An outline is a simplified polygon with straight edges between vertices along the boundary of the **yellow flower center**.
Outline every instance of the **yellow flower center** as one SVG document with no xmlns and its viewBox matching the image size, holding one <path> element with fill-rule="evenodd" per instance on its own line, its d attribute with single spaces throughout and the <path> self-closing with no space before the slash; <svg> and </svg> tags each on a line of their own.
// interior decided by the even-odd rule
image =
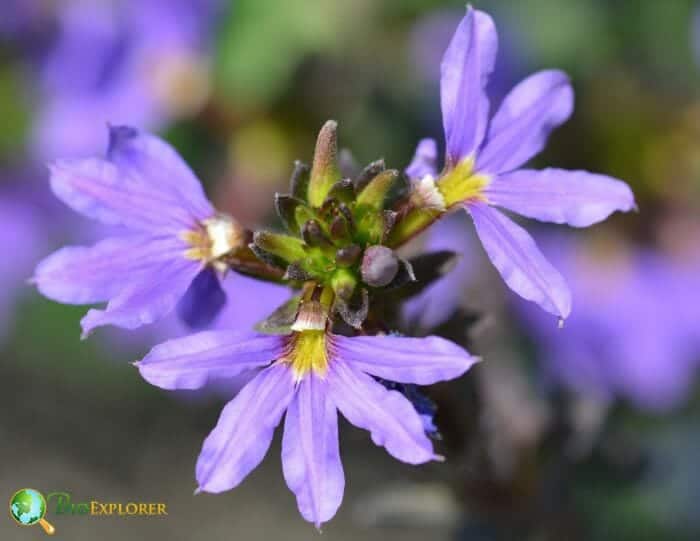
<svg viewBox="0 0 700 541">
<path fill-rule="evenodd" d="M 196 229 L 183 232 L 181 238 L 191 246 L 185 253 L 186 258 L 203 262 L 207 264 L 212 264 L 218 271 L 221 266 L 225 270 L 225 264 L 219 260 L 244 244 L 244 233 L 242 228 L 230 217 L 223 215 L 217 215 L 203 221 Z"/>
<path fill-rule="evenodd" d="M 292 334 L 289 351 L 281 360 L 290 364 L 297 382 L 304 378 L 308 373 L 312 371 L 320 377 L 324 377 L 327 371 L 328 365 L 328 355 L 326 345 L 326 334 L 325 330 L 308 330 Z"/>
<path fill-rule="evenodd" d="M 489 176 L 475 172 L 474 167 L 475 163 L 473 158 L 466 158 L 460 162 L 441 177 L 437 184 L 437 188 L 443 197 L 447 208 L 459 203 L 471 201 L 486 201 L 483 191 L 490 183 L 491 179 Z"/>
</svg>

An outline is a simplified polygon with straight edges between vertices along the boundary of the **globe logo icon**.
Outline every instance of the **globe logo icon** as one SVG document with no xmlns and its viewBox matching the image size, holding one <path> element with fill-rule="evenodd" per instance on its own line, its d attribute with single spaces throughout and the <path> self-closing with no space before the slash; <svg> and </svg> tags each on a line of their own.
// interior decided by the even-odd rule
<svg viewBox="0 0 700 541">
<path fill-rule="evenodd" d="M 48 535 L 54 535 L 55 529 L 44 517 L 46 513 L 47 509 L 45 498 L 39 491 L 29 488 L 18 490 L 11 498 L 9 507 L 12 518 L 19 524 L 25 526 L 30 526 L 38 523 Z"/>
</svg>

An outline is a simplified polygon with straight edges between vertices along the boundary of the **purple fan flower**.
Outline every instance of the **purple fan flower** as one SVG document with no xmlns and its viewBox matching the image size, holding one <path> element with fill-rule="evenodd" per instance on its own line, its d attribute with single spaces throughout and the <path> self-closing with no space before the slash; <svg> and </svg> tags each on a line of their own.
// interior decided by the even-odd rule
<svg viewBox="0 0 700 541">
<path fill-rule="evenodd" d="M 47 258 L 37 268 L 34 279 L 40 291 L 49 298 L 69 304 L 88 304 L 109 301 L 105 310 L 90 310 L 82 321 L 84 336 L 98 326 L 109 324 L 130 329 L 151 323 L 173 310 L 182 298 L 181 314 L 195 326 L 209 322 L 221 306 L 223 293 L 215 272 L 224 273 L 219 258 L 244 243 L 242 228 L 229 217 L 218 215 L 206 197 L 199 181 L 173 148 L 159 138 L 124 127 L 110 128 L 110 142 L 106 159 L 95 158 L 60 161 L 51 167 L 51 186 L 56 196 L 79 213 L 115 228 L 114 233 L 91 247 L 77 246 L 64 247 Z M 196 289 L 197 297 L 187 292 Z"/>
<path fill-rule="evenodd" d="M 151 130 L 156 129 L 172 119 L 191 115 L 201 109 L 209 95 L 209 68 L 207 56 L 211 27 L 218 9 L 219 0 L 127 0 L 120 3 L 67 1 L 57 10 L 57 32 L 39 72 L 42 96 L 35 126 L 34 143 L 36 156 L 43 160 L 59 157 L 85 157 L 104 147 L 104 125 L 111 121 Z"/>
<path fill-rule="evenodd" d="M 666 410 L 680 404 L 688 395 L 700 357 L 700 332 L 697 326 L 700 314 L 696 292 L 700 290 L 699 263 L 674 261 L 650 250 L 632 250 L 620 245 L 604 246 L 604 251 L 564 237 L 543 239 L 554 255 L 556 264 L 566 271 L 573 292 L 577 298 L 577 309 L 563 329 L 552 328 L 541 313 L 522 303 L 519 315 L 536 340 L 547 378 L 577 392 L 607 400 L 617 397 L 629 399 L 638 407 L 649 410 Z"/>
<path fill-rule="evenodd" d="M 330 334 L 323 330 L 306 330 L 285 336 L 268 336 L 209 331 L 170 341 L 156 347 L 137 365 L 142 376 L 151 383 L 165 389 L 197 389 L 210 380 L 231 377 L 247 370 L 258 370 L 257 374 L 223 410 L 217 425 L 205 441 L 196 466 L 198 491 L 217 493 L 234 488 L 261 462 L 269 447 L 276 427 L 286 412 L 282 449 L 283 473 L 288 486 L 295 494 L 300 512 L 304 518 L 317 526 L 333 517 L 340 505 L 344 489 L 344 475 L 340 458 L 337 415 L 339 411 L 353 424 L 370 432 L 374 443 L 384 447 L 392 456 L 406 463 L 418 464 L 437 459 L 420 414 L 402 393 L 385 388 L 375 377 L 401 383 L 429 384 L 458 377 L 469 369 L 477 360 L 460 347 L 440 337 L 412 338 L 388 336 L 348 337 Z"/>
<path fill-rule="evenodd" d="M 0 195 L 0 244 L 6 253 L 0 262 L 0 340 L 4 338 L 11 325 L 13 306 L 42 250 L 44 243 L 44 235 L 41 228 L 41 221 L 36 210 L 18 194 L 8 193 L 4 191 Z"/>
<path fill-rule="evenodd" d="M 517 169 L 544 148 L 548 134 L 569 117 L 573 109 L 573 92 L 566 74 L 553 70 L 541 71 L 525 79 L 505 97 L 499 109 L 489 122 L 489 102 L 485 88 L 494 66 L 498 41 L 495 27 L 489 15 L 469 7 L 443 58 L 441 69 L 441 101 L 446 143 L 446 161 L 444 169 L 436 181 L 437 146 L 433 140 L 422 140 L 407 173 L 414 180 L 414 190 L 424 205 L 446 210 L 461 205 L 471 216 L 482 244 L 492 262 L 510 288 L 521 296 L 538 304 L 545 310 L 564 319 L 570 314 L 571 296 L 564 279 L 545 258 L 527 232 L 495 208 L 500 207 L 534 219 L 585 228 L 606 218 L 615 210 L 628 211 L 635 206 L 632 192 L 625 183 L 609 177 L 582 171 Z"/>
</svg>

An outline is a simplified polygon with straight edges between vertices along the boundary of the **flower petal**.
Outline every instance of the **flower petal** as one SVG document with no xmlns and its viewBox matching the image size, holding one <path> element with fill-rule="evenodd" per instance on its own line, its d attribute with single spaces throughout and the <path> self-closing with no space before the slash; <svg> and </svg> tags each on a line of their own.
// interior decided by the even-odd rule
<svg viewBox="0 0 700 541">
<path fill-rule="evenodd" d="M 409 179 L 414 180 L 420 179 L 427 175 L 437 175 L 437 145 L 434 139 L 426 138 L 419 141 L 413 158 L 410 165 L 404 170 Z"/>
<path fill-rule="evenodd" d="M 331 347 L 335 355 L 348 363 L 351 367 L 384 379 L 402 383 L 411 383 L 426 385 L 459 377 L 471 367 L 478 360 L 457 344 L 443 338 L 435 336 L 420 338 L 389 336 L 368 336 L 346 337 L 337 335 L 332 338 Z"/>
<path fill-rule="evenodd" d="M 105 310 L 90 309 L 81 322 L 84 337 L 97 327 L 111 324 L 123 328 L 132 329 L 152 323 L 172 311 L 202 268 L 200 263 L 182 258 L 175 261 L 169 261 L 142 275 L 139 281 L 128 286 L 117 296 L 110 300 Z"/>
<path fill-rule="evenodd" d="M 375 444 L 386 448 L 387 452 L 399 460 L 412 464 L 422 463 L 435 459 L 431 442 L 425 433 L 421 418 L 412 405 L 400 392 L 388 390 L 371 377 L 352 367 L 339 358 L 334 358 L 327 375 L 327 379 L 332 400 L 345 417 L 355 426 L 368 430 Z"/>
<path fill-rule="evenodd" d="M 190 214 L 201 220 L 213 215 L 215 211 L 205 195 L 201 184 L 189 167 L 174 149 L 165 141 L 155 136 L 140 132 L 133 128 L 121 126 L 122 127 L 110 127 L 108 158 L 120 168 L 124 173 L 146 185 L 150 185 L 173 195 Z"/>
<path fill-rule="evenodd" d="M 196 476 L 200 491 L 219 493 L 236 487 L 263 459 L 270 445 L 275 429 L 295 393 L 293 377 L 287 366 L 282 364 L 276 364 L 261 371 L 223 410 L 216 426 L 206 439 L 196 465 Z"/>
<path fill-rule="evenodd" d="M 119 169 L 114 163 L 99 159 L 59 161 L 51 167 L 50 183 L 54 194 L 71 208 L 84 215 L 110 225 L 119 225 L 153 234 L 160 232 L 175 234 L 194 228 L 197 220 L 172 194 L 164 191 L 155 185 L 148 185 Z"/>
<path fill-rule="evenodd" d="M 138 235 L 107 238 L 90 247 L 80 246 L 69 246 L 60 249 L 42 261 L 37 267 L 33 280 L 42 294 L 49 298 L 63 303 L 84 304 L 106 301 L 117 295 L 131 284 L 138 280 L 146 273 L 151 273 L 165 262 L 181 258 L 186 248 L 179 239 L 155 238 Z"/>
<path fill-rule="evenodd" d="M 532 75 L 521 82 L 507 95 L 491 123 L 486 143 L 477 160 L 477 170 L 494 174 L 515 169 L 540 152 L 544 147 L 550 132 L 568 119 L 573 111 L 574 95 L 567 74 L 556 70 L 545 70 Z"/>
<path fill-rule="evenodd" d="M 538 304 L 545 310 L 562 318 L 567 318 L 571 309 L 571 296 L 567 284 L 561 275 L 545 258 L 530 235 L 521 227 L 496 210 L 483 203 L 473 203 L 465 207 L 474 221 L 477 233 L 490 259 L 509 287 L 519 295 Z"/>
<path fill-rule="evenodd" d="M 486 189 L 485 194 L 490 203 L 507 209 L 530 218 L 579 227 L 586 227 L 603 220 L 616 210 L 625 212 L 635 208 L 634 194 L 626 183 L 608 176 L 581 171 L 570 171 L 550 168 L 541 171 L 531 170 L 519 170 L 496 178 Z"/>
<path fill-rule="evenodd" d="M 337 511 L 342 501 L 345 482 L 339 451 L 338 420 L 336 407 L 329 398 L 327 382 L 311 374 L 300 383 L 295 397 L 287 410 L 282 447 L 282 459 L 284 478 L 289 488 L 295 493 L 299 510 L 304 518 L 318 527 L 332 518 Z"/>
<path fill-rule="evenodd" d="M 490 16 L 469 6 L 466 15 L 459 25 L 443 58 L 441 66 L 441 105 L 446 139 L 448 159 L 453 165 L 474 153 L 482 142 L 488 122 L 489 102 L 485 89 L 489 77 L 494 67 L 498 45 L 498 39 L 495 26 Z"/>
<path fill-rule="evenodd" d="M 285 337 L 236 333 L 231 331 L 206 331 L 165 342 L 153 348 L 140 362 L 136 363 L 142 377 L 151 384 L 166 389 L 197 389 L 203 387 L 209 380 L 233 377 L 245 371 L 260 367 L 270 363 L 282 355 L 285 344 Z"/>
<path fill-rule="evenodd" d="M 206 267 L 196 276 L 177 305 L 177 313 L 181 320 L 191 329 L 201 330 L 209 326 L 220 313 L 226 304 L 227 296 L 223 289 L 219 278 L 215 270 L 210 267 Z"/>
</svg>

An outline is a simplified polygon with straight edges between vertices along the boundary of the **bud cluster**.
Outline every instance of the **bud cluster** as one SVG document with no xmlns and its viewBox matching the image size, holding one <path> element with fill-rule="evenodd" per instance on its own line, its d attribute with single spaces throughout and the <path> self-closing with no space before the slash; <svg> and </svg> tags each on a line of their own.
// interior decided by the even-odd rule
<svg viewBox="0 0 700 541">
<path fill-rule="evenodd" d="M 360 328 L 368 315 L 371 292 L 398 288 L 416 280 L 412 264 L 400 257 L 393 250 L 398 244 L 393 233 L 397 224 L 405 213 L 401 209 L 413 199 L 404 196 L 406 191 L 398 171 L 386 168 L 383 159 L 372 162 L 357 174 L 350 177 L 343 176 L 339 165 L 336 122 L 328 120 L 319 133 L 312 167 L 296 161 L 290 183 L 290 193 L 275 195 L 275 209 L 286 230 L 286 234 L 261 231 L 254 233 L 250 248 L 262 262 L 283 272 L 283 279 L 304 288 L 307 293 L 302 294 L 302 302 L 309 302 L 314 294 L 310 292 L 318 287 L 326 298 L 331 297 L 326 306 L 328 318 L 336 314 L 351 327 Z M 278 329 L 280 313 L 260 325 L 261 330 Z M 285 310 L 286 317 L 296 317 L 296 311 Z"/>
</svg>

